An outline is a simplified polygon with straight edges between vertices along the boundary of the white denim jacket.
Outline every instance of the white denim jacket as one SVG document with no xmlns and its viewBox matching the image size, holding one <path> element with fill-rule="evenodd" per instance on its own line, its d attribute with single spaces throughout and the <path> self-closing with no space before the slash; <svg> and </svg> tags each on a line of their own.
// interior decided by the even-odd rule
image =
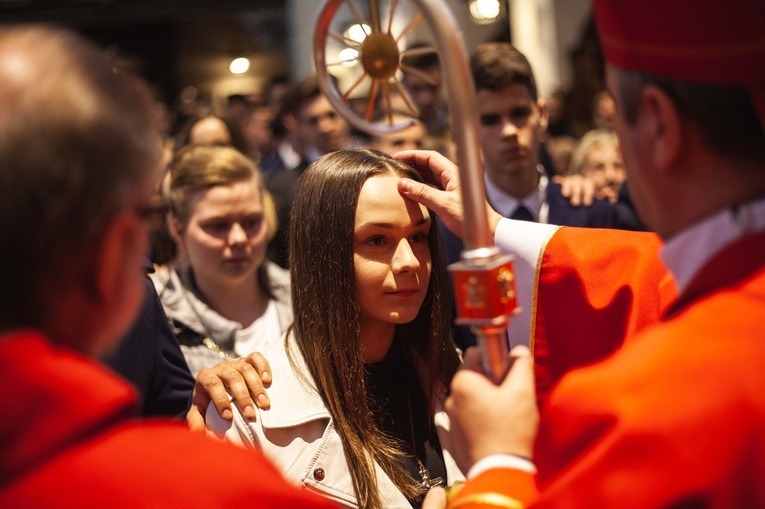
<svg viewBox="0 0 765 509">
<path fill-rule="evenodd" d="M 256 420 L 245 419 L 233 404 L 234 417 L 232 422 L 222 420 L 213 404 L 207 408 L 207 425 L 212 435 L 242 445 L 258 448 L 284 473 L 285 477 L 308 490 L 329 498 L 340 504 L 351 507 L 359 507 L 341 441 L 329 412 L 311 381 L 303 379 L 308 371 L 296 345 L 292 341 L 291 350 L 298 368 L 297 373 L 288 362 L 284 337 L 264 353 L 272 368 L 273 382 L 268 392 L 272 407 L 267 410 L 258 409 Z M 450 453 L 449 420 L 444 411 L 438 411 L 434 419 L 443 454 L 448 485 L 465 478 Z M 385 472 L 377 466 L 377 482 L 384 507 L 410 509 L 411 505 L 395 486 Z M 303 378 L 298 372 L 306 374 Z"/>
</svg>

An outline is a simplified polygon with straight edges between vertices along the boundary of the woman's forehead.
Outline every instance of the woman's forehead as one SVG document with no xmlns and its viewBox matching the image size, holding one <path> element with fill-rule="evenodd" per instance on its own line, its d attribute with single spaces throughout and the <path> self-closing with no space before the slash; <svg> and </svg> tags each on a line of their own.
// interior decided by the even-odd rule
<svg viewBox="0 0 765 509">
<path fill-rule="evenodd" d="M 425 207 L 401 195 L 397 188 L 400 177 L 393 175 L 382 175 L 369 178 L 362 187 L 357 204 L 356 217 L 356 224 L 385 222 L 408 223 L 420 223 L 422 219 L 429 217 L 429 212 Z"/>
</svg>

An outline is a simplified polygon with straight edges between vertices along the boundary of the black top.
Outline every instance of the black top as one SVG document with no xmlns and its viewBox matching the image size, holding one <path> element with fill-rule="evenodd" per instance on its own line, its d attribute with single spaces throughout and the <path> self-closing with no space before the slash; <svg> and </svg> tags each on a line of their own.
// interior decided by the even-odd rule
<svg viewBox="0 0 765 509">
<path fill-rule="evenodd" d="M 151 281 L 147 278 L 145 282 L 145 294 L 143 307 L 132 328 L 114 352 L 104 362 L 132 383 L 137 388 L 142 400 L 141 415 L 145 417 L 161 415 L 180 418 L 184 418 L 188 410 L 195 381 L 188 368 L 177 340 L 170 325 Z"/>
<path fill-rule="evenodd" d="M 400 442 L 404 449 L 409 453 L 404 462 L 405 467 L 415 481 L 422 482 L 417 457 L 429 471 L 431 480 L 441 476 L 446 486 L 446 471 L 442 451 L 434 423 L 428 416 L 428 404 L 416 371 L 410 360 L 406 356 L 397 337 L 385 358 L 379 362 L 366 365 L 368 402 L 378 425 L 385 434 Z M 416 500 L 409 500 L 413 507 L 421 508 L 422 496 Z M 412 446 L 413 438 L 416 445 Z M 416 457 L 412 454 L 416 450 Z"/>
</svg>

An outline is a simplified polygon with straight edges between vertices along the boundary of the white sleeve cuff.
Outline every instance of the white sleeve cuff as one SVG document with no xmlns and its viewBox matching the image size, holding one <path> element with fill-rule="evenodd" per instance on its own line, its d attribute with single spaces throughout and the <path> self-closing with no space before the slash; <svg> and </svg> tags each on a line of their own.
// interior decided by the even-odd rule
<svg viewBox="0 0 765 509">
<path fill-rule="evenodd" d="M 504 218 L 499 221 L 495 231 L 495 244 L 502 252 L 515 256 L 513 262 L 517 299 L 520 312 L 510 318 L 508 333 L 510 348 L 519 345 L 529 346 L 529 340 L 531 328 L 531 310 L 537 265 L 544 247 L 555 232 L 560 228 L 559 226 L 523 221 L 518 221 Z"/>
<path fill-rule="evenodd" d="M 536 474 L 537 470 L 533 462 L 525 458 L 508 454 L 495 454 L 483 458 L 476 462 L 470 469 L 467 474 L 467 479 L 471 479 L 489 470 L 499 468 L 511 468 L 527 472 L 532 474 Z"/>
</svg>

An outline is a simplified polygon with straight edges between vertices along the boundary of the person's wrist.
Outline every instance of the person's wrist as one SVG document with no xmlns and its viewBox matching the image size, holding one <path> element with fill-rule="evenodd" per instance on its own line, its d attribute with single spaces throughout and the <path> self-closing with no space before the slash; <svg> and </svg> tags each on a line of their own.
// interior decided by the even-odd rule
<svg viewBox="0 0 765 509">
<path fill-rule="evenodd" d="M 502 216 L 491 208 L 491 207 L 487 205 L 487 210 L 489 225 L 489 227 L 492 237 L 495 235 L 497 226 L 499 222 L 502 218 Z"/>
<path fill-rule="evenodd" d="M 483 457 L 475 462 L 470 468 L 467 473 L 466 478 L 471 479 L 476 477 L 486 471 L 498 468 L 510 468 L 527 472 L 533 474 L 537 472 L 536 467 L 531 459 L 521 456 L 513 454 L 492 454 Z"/>
</svg>

